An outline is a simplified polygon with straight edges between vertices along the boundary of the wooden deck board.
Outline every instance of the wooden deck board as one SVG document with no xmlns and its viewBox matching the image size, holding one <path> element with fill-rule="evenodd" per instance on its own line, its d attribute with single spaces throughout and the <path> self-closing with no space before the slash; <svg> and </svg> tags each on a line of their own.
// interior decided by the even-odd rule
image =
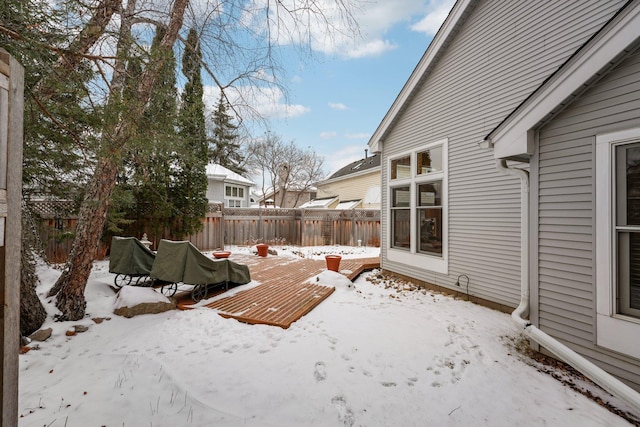
<svg viewBox="0 0 640 427">
<path fill-rule="evenodd" d="M 325 270 L 327 264 L 323 261 L 302 259 L 284 262 L 276 256 L 263 258 L 244 256 L 237 256 L 233 261 L 249 265 L 252 279 L 262 284 L 206 304 L 206 307 L 218 310 L 220 315 L 226 318 L 233 318 L 239 321 L 251 324 L 263 324 L 287 328 L 294 322 L 311 311 L 334 292 L 335 288 L 309 282 L 309 279 Z M 379 267 L 379 258 L 341 260 L 340 272 L 352 280 L 365 270 Z M 180 308 L 189 309 L 193 301 L 179 303 Z"/>
</svg>

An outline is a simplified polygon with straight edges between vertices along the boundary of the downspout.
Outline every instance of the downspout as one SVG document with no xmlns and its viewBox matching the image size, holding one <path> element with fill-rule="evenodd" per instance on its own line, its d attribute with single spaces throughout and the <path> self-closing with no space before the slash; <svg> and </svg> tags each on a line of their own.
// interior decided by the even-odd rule
<svg viewBox="0 0 640 427">
<path fill-rule="evenodd" d="M 605 390 L 627 403 L 636 413 L 640 415 L 640 394 L 636 391 L 566 346 L 533 325 L 527 319 L 529 312 L 529 241 L 528 237 L 529 225 L 529 173 L 525 170 L 509 168 L 505 159 L 496 159 L 497 170 L 503 174 L 518 177 L 521 182 L 521 293 L 519 306 L 511 313 L 512 319 L 522 328 L 525 335 L 542 346 L 558 358 L 582 373 Z"/>
</svg>

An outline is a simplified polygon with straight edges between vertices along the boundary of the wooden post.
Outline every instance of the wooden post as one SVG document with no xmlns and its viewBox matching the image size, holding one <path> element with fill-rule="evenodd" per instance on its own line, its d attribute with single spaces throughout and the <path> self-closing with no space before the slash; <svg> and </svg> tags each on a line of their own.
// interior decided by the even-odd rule
<svg viewBox="0 0 640 427">
<path fill-rule="evenodd" d="M 0 48 L 0 312 L 2 352 L 2 362 L 0 375 L 1 383 L 2 405 L 0 427 L 14 427 L 18 425 L 18 358 L 20 333 L 19 326 L 20 288 L 21 216 L 23 116 L 24 101 L 23 97 L 24 71 L 21 65 L 4 50 Z"/>
</svg>

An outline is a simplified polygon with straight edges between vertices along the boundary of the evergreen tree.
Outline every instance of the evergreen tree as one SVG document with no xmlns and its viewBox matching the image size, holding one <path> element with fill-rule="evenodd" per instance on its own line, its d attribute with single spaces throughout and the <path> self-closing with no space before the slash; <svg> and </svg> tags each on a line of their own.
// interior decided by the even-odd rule
<svg viewBox="0 0 640 427">
<path fill-rule="evenodd" d="M 239 174 L 243 174 L 247 171 L 242 165 L 243 157 L 240 152 L 241 147 L 239 141 L 238 130 L 238 126 L 233 124 L 231 115 L 228 112 L 228 108 L 223 96 L 221 95 L 217 105 L 216 109 L 213 113 L 213 127 L 212 136 L 209 142 L 209 157 L 210 161 L 221 165 Z"/>
<path fill-rule="evenodd" d="M 56 66 L 60 56 L 51 47 L 65 45 L 69 40 L 58 30 L 61 24 L 60 11 L 45 0 L 7 0 L 0 3 L 0 22 L 4 30 L 0 34 L 0 45 L 16 58 L 25 68 L 25 88 L 23 170 L 24 195 L 28 199 L 32 194 L 53 196 L 59 199 L 74 199 L 79 201 L 95 151 L 94 129 L 100 124 L 99 116 L 100 110 L 88 102 L 88 82 L 93 76 L 90 62 L 78 58 L 75 69 L 61 71 Z"/>
<path fill-rule="evenodd" d="M 207 185 L 206 169 L 207 159 L 207 139 L 206 135 L 203 94 L 203 86 L 201 78 L 201 59 L 200 42 L 196 31 L 193 27 L 188 34 L 182 61 L 182 71 L 187 80 L 184 89 L 181 100 L 178 125 L 181 144 L 177 151 L 176 179 L 172 188 L 172 196 L 180 216 L 173 229 L 178 236 L 189 234 L 199 231 L 202 227 L 200 219 L 204 217 L 207 207 L 206 189 Z"/>
<path fill-rule="evenodd" d="M 172 181 L 172 174 L 177 142 L 176 124 L 177 118 L 176 60 L 172 49 L 160 49 L 160 43 L 165 33 L 164 28 L 158 28 L 150 52 L 150 61 L 163 59 L 163 65 L 156 80 L 147 106 L 138 127 L 139 131 L 132 138 L 128 149 L 129 155 L 125 157 L 124 166 L 119 177 L 119 182 L 110 211 L 110 229 L 115 232 L 120 231 L 119 223 L 125 225 L 134 220 L 138 229 L 129 229 L 129 234 L 141 235 L 143 223 L 156 241 L 161 237 L 165 228 L 175 219 L 176 211 L 169 194 Z M 140 58 L 134 56 L 129 60 L 123 95 L 125 104 L 136 95 L 137 82 L 142 70 Z"/>
<path fill-rule="evenodd" d="M 77 195 L 83 172 L 83 148 L 79 136 L 96 121 L 82 105 L 86 97 L 87 64 L 83 62 L 77 70 L 55 79 L 55 84 L 51 84 L 47 96 L 37 96 L 33 91 L 44 76 L 53 69 L 58 56 L 48 47 L 59 45 L 66 39 L 57 30 L 59 23 L 59 15 L 46 0 L 6 0 L 0 3 L 0 46 L 5 49 L 23 65 L 25 81 L 23 164 L 23 197 L 27 199 L 33 194 L 53 194 L 60 198 L 68 198 Z M 21 256 L 20 295 L 20 333 L 26 336 L 37 330 L 46 318 L 46 311 L 36 292 L 37 280 L 34 253 L 41 253 L 40 240 L 28 223 L 31 212 L 23 206 L 23 218 Z"/>
</svg>

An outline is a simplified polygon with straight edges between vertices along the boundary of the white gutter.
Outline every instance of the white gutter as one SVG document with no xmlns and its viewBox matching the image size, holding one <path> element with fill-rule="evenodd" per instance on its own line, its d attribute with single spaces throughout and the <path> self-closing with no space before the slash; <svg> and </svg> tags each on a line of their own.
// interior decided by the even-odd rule
<svg viewBox="0 0 640 427">
<path fill-rule="evenodd" d="M 511 315 L 514 321 L 522 327 L 525 335 L 545 348 L 558 358 L 582 373 L 608 392 L 624 401 L 638 414 L 640 414 L 640 393 L 625 384 L 530 323 L 526 318 L 529 313 L 529 241 L 528 237 L 529 221 L 529 173 L 524 170 L 509 168 L 505 159 L 496 159 L 497 170 L 504 174 L 519 177 L 521 182 L 521 297 L 519 306 L 513 311 Z"/>
</svg>

